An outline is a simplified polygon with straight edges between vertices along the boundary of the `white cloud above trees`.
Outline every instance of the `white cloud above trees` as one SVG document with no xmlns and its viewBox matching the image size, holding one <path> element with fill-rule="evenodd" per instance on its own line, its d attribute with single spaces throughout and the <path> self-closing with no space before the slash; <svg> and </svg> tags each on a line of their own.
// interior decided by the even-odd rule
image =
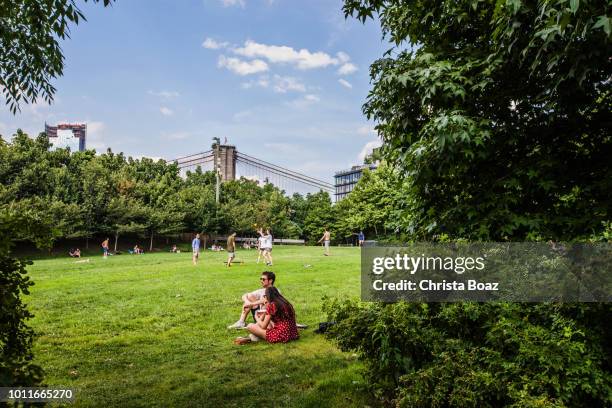
<svg viewBox="0 0 612 408">
<path fill-rule="evenodd" d="M 218 66 L 221 68 L 225 68 L 238 75 L 244 76 L 258 73 L 268 71 L 269 68 L 267 63 L 265 61 L 258 59 L 248 61 L 242 60 L 238 58 L 228 57 L 221 55 L 218 60 Z"/>
</svg>

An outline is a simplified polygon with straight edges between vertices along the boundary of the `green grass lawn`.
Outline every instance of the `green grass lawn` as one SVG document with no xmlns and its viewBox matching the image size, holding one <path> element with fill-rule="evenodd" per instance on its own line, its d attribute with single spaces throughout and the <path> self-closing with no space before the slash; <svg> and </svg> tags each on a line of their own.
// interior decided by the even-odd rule
<svg viewBox="0 0 612 408">
<path fill-rule="evenodd" d="M 245 332 L 225 329 L 239 317 L 242 294 L 260 287 L 259 275 L 267 267 L 255 263 L 257 251 L 239 251 L 236 258 L 246 262 L 228 269 L 223 264 L 226 253 L 203 252 L 199 266 L 192 266 L 190 253 L 173 254 L 165 253 L 114 256 L 104 260 L 100 255 L 90 256 L 88 263 L 77 263 L 71 258 L 38 259 L 28 270 L 35 284 L 26 300 L 35 317 L 29 322 L 38 335 L 34 345 L 35 361 L 46 370 L 46 384 L 77 388 L 76 406 L 125 407 L 129 406 L 292 407 L 343 407 L 373 405 L 360 374 L 361 366 L 354 355 L 340 352 L 335 346 L 313 331 L 325 317 L 321 310 L 322 296 L 358 296 L 360 285 L 358 248 L 333 248 L 331 257 L 323 257 L 321 247 L 275 247 L 273 253 L 275 264 L 268 268 L 277 274 L 277 285 L 295 307 L 298 321 L 309 325 L 309 329 L 300 331 L 301 339 L 287 344 L 267 344 L 263 342 L 241 346 L 234 345 L 231 340 Z"/>
</svg>

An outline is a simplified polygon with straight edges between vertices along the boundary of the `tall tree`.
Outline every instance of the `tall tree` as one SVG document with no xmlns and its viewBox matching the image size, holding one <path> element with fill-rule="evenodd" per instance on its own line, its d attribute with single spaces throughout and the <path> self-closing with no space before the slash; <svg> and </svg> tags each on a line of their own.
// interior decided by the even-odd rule
<svg viewBox="0 0 612 408">
<path fill-rule="evenodd" d="M 400 186 L 397 173 L 394 169 L 383 163 L 374 172 L 366 169 L 351 193 L 344 199 L 336 204 L 337 218 L 335 225 L 338 235 L 347 238 L 351 237 L 361 230 L 368 236 L 373 236 L 377 238 L 386 237 L 388 228 L 394 233 L 396 229 L 394 213 L 399 198 L 397 193 Z"/>
<path fill-rule="evenodd" d="M 610 131 L 612 120 L 612 80 L 611 4 L 608 0 L 506 1 L 451 0 L 432 2 L 416 2 L 405 0 L 345 0 L 344 13 L 364 20 L 378 13 L 384 36 L 399 47 L 371 65 L 372 90 L 364 107 L 365 114 L 377 122 L 377 129 L 384 142 L 382 155 L 406 177 L 403 205 L 404 229 L 424 238 L 440 232 L 477 239 L 566 239 L 584 236 L 603 229 L 612 205 L 612 135 Z"/>
<path fill-rule="evenodd" d="M 306 198 L 307 214 L 304 221 L 303 233 L 304 233 L 306 240 L 313 244 L 317 242 L 322 235 L 326 227 L 329 228 L 334 224 L 335 218 L 335 213 L 330 196 L 327 192 L 320 191 L 317 193 L 311 194 L 307 194 Z M 332 236 L 332 240 L 334 238 L 335 232 Z"/>
</svg>

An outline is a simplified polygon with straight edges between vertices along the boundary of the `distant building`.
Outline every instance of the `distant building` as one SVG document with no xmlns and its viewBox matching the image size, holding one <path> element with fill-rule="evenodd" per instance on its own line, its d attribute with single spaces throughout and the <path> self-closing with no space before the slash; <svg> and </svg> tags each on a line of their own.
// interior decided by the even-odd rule
<svg viewBox="0 0 612 408">
<path fill-rule="evenodd" d="M 349 170 L 340 171 L 335 173 L 335 201 L 338 202 L 344 198 L 352 191 L 362 175 L 364 169 L 374 170 L 377 166 L 374 164 L 366 164 L 364 165 L 360 165 L 354 166 Z"/>
<path fill-rule="evenodd" d="M 49 138 L 50 141 L 55 148 L 59 148 L 68 147 L 74 139 L 78 139 L 78 150 L 83 152 L 86 148 L 86 144 L 87 124 L 83 123 L 76 123 L 72 124 L 68 123 L 64 123 L 51 126 L 45 123 L 45 132 Z"/>
</svg>

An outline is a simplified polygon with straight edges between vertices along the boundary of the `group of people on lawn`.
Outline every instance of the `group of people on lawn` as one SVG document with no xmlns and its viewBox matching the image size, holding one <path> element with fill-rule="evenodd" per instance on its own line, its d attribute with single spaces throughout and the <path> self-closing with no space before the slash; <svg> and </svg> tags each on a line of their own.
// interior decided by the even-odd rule
<svg viewBox="0 0 612 408">
<path fill-rule="evenodd" d="M 246 329 L 249 333 L 249 337 L 239 337 L 235 339 L 236 345 L 265 340 L 271 343 L 286 342 L 299 338 L 295 316 L 295 311 L 290 302 L 285 299 L 274 285 L 276 277 L 272 271 L 265 271 L 260 276 L 261 288 L 242 296 L 243 306 L 239 320 L 227 328 L 234 329 Z M 260 235 L 259 248 L 263 255 L 267 265 L 271 265 L 272 237 L 267 229 L 265 234 L 260 228 Z M 228 237 L 227 251 L 228 255 L 227 266 L 231 266 L 235 253 L 235 232 Z M 200 237 L 198 233 L 192 242 L 193 258 L 193 263 L 197 265 L 200 249 Z M 256 323 L 246 324 L 246 320 L 250 313 Z"/>
<path fill-rule="evenodd" d="M 271 266 L 273 262 L 271 253 L 273 245 L 273 238 L 269 229 L 264 230 L 260 228 L 256 231 L 260 234 L 257 245 L 259 252 L 257 262 L 258 264 L 262 256 L 266 265 Z M 227 267 L 231 267 L 235 259 L 236 243 L 236 233 L 234 232 L 228 236 L 226 245 L 228 257 L 226 264 Z M 195 238 L 192 241 L 192 254 L 193 252 L 192 261 L 196 266 L 199 259 L 201 242 L 200 238 L 200 234 L 196 234 Z"/>
<path fill-rule="evenodd" d="M 272 343 L 283 343 L 300 338 L 299 337 L 294 308 L 288 300 L 283 297 L 278 289 L 274 286 L 276 278 L 274 272 L 264 271 L 260 276 L 261 288 L 242 296 L 243 304 L 239 320 L 227 328 L 232 329 L 245 329 L 249 332 L 249 336 L 236 338 L 234 342 L 240 345 L 263 340 Z M 269 230 L 258 229 L 260 236 L 258 243 L 259 250 L 267 265 L 272 265 L 271 251 L 272 247 L 272 237 Z M 235 251 L 235 232 L 228 237 L 228 259 L 227 266 L 231 266 Z M 200 244 L 199 234 L 197 234 L 192 243 L 193 255 L 193 261 L 196 265 L 199 256 Z M 109 241 L 108 238 L 101 244 L 105 258 L 109 253 Z M 255 321 L 247 325 L 246 321 L 250 313 Z M 179 252 L 175 245 L 170 252 Z"/>
</svg>

